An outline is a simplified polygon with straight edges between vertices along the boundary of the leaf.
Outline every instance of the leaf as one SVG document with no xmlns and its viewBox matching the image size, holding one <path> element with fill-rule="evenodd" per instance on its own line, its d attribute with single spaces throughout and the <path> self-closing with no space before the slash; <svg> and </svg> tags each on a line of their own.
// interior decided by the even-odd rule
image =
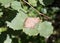
<svg viewBox="0 0 60 43">
<path fill-rule="evenodd" d="M 31 17 L 37 17 L 38 14 L 36 12 L 33 8 L 29 8 L 29 11 L 28 16 Z"/>
<path fill-rule="evenodd" d="M 55 12 L 59 11 L 60 8 L 58 7 L 52 7 L 53 12 Z"/>
<path fill-rule="evenodd" d="M 45 22 L 40 23 L 38 28 L 37 28 L 41 36 L 45 36 L 43 37 L 48 38 L 53 32 L 53 27 L 51 23 L 52 22 L 43 21 Z"/>
<path fill-rule="evenodd" d="M 40 4 L 44 5 L 43 0 L 39 0 Z"/>
<path fill-rule="evenodd" d="M 23 28 L 23 26 L 24 22 L 27 17 L 27 13 L 26 15 L 23 11 L 19 11 L 21 12 L 17 13 L 16 17 L 10 22 L 6 21 L 7 25 L 8 26 L 14 30 L 19 30 Z"/>
<path fill-rule="evenodd" d="M 11 3 L 11 7 L 16 10 L 20 10 L 21 9 L 21 5 L 20 2 L 16 1 L 14 1 Z"/>
<path fill-rule="evenodd" d="M 38 28 L 37 30 L 38 24 L 40 21 L 39 17 L 35 18 L 37 17 L 30 17 L 26 19 L 24 26 L 26 28 L 23 28 L 23 32 L 24 32 L 30 36 L 34 36 L 38 34 Z"/>
<path fill-rule="evenodd" d="M 28 0 L 29 3 L 33 6 L 37 6 L 37 0 Z"/>
<path fill-rule="evenodd" d="M 52 4 L 54 1 L 55 0 L 39 0 L 40 4 L 44 5 L 44 6 Z"/>
<path fill-rule="evenodd" d="M 28 15 L 31 17 L 36 17 L 37 15 L 37 14 L 33 12 L 35 11 L 30 11 Z"/>
<path fill-rule="evenodd" d="M 47 14 L 47 9 L 45 8 L 41 8 L 41 12 L 44 14 Z"/>
<path fill-rule="evenodd" d="M 9 36 L 10 35 L 7 35 L 7 39 L 3 42 L 6 43 L 11 43 L 12 41 Z"/>
<path fill-rule="evenodd" d="M 6 27 L 0 27 L 0 33 L 8 30 L 7 29 Z"/>
<path fill-rule="evenodd" d="M 30 36 L 34 36 L 38 35 L 39 31 L 38 33 L 37 26 L 34 27 L 36 28 L 23 28 L 23 32 L 24 32 L 28 35 Z"/>
<path fill-rule="evenodd" d="M 26 11 L 28 11 L 28 7 L 27 6 L 23 6 L 23 9 Z"/>
<path fill-rule="evenodd" d="M 4 12 L 0 12 L 0 17 L 2 17 L 3 13 Z"/>
<path fill-rule="evenodd" d="M 5 8 L 9 7 L 11 2 L 15 0 L 8 0 L 10 1 L 6 0 L 0 0 L 0 4 L 1 2 L 3 7 L 4 5 Z"/>
<path fill-rule="evenodd" d="M 34 28 L 23 28 L 23 32 L 24 32 L 30 36 L 34 36 L 38 34 L 39 33 L 41 34 L 39 35 L 46 37 L 44 38 L 48 38 L 53 32 L 53 28 L 50 22 L 44 21 L 46 22 L 41 22 L 37 24 L 36 25 Z M 28 22 L 28 24 L 29 24 L 29 23 Z"/>
</svg>

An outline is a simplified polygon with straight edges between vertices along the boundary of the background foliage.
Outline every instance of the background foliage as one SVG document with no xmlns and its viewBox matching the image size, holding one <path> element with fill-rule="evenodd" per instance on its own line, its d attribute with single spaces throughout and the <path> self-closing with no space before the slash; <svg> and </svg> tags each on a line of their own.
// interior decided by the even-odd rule
<svg viewBox="0 0 60 43">
<path fill-rule="evenodd" d="M 60 43 L 60 4 L 59 6 L 60 2 L 59 0 L 0 0 L 0 43 Z M 26 18 L 30 18 L 28 17 L 33 18 L 37 18 L 38 16 L 41 21 L 40 22 L 36 24 L 35 28 L 25 28 L 24 25 Z"/>
</svg>

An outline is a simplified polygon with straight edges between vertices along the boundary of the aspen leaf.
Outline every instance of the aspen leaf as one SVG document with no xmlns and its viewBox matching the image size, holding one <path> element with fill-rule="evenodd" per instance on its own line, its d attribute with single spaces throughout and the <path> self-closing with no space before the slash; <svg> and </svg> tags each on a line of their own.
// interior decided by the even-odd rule
<svg viewBox="0 0 60 43">
<path fill-rule="evenodd" d="M 53 32 L 53 27 L 51 23 L 52 22 L 43 21 L 45 22 L 40 23 L 38 28 L 37 28 L 41 36 L 45 36 L 43 37 L 48 38 Z"/>
<path fill-rule="evenodd" d="M 10 22 L 6 21 L 8 27 L 12 28 L 14 30 L 19 30 L 23 28 L 23 26 L 24 22 L 27 17 L 27 13 L 26 15 L 23 11 L 19 11 L 19 13 L 17 13 L 16 17 Z"/>
</svg>

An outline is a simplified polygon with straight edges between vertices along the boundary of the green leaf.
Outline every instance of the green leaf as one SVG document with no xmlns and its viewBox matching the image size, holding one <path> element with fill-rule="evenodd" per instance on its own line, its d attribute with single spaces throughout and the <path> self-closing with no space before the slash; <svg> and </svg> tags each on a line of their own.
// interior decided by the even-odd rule
<svg viewBox="0 0 60 43">
<path fill-rule="evenodd" d="M 31 17 L 36 17 L 38 15 L 34 9 L 32 8 L 30 8 L 29 11 L 28 16 Z"/>
<path fill-rule="evenodd" d="M 16 1 L 14 1 L 11 3 L 11 7 L 16 10 L 20 10 L 21 9 L 21 5 L 20 2 Z"/>
<path fill-rule="evenodd" d="M 44 6 L 52 4 L 54 1 L 55 0 L 39 0 L 40 4 L 44 5 Z"/>
<path fill-rule="evenodd" d="M 37 0 L 28 0 L 29 3 L 33 6 L 37 6 Z"/>
<path fill-rule="evenodd" d="M 43 0 L 39 0 L 40 4 L 44 5 Z"/>
<path fill-rule="evenodd" d="M 9 36 L 10 35 L 7 35 L 7 39 L 3 42 L 6 43 L 11 43 L 12 41 Z"/>
<path fill-rule="evenodd" d="M 6 21 L 7 25 L 8 26 L 14 30 L 19 30 L 23 28 L 23 26 L 24 22 L 27 17 L 27 13 L 26 15 L 23 11 L 19 11 L 19 13 L 17 13 L 16 17 L 10 22 Z"/>
<path fill-rule="evenodd" d="M 58 7 L 52 7 L 53 12 L 56 12 L 60 10 L 60 8 Z"/>
<path fill-rule="evenodd" d="M 26 11 L 28 11 L 28 7 L 27 6 L 23 6 L 23 9 Z"/>
<path fill-rule="evenodd" d="M 41 12 L 44 14 L 47 14 L 47 9 L 45 8 L 41 8 Z"/>
<path fill-rule="evenodd" d="M 6 27 L 0 27 L 0 33 L 8 30 L 7 29 Z"/>
<path fill-rule="evenodd" d="M 38 25 L 40 21 L 39 17 L 35 18 L 37 17 L 34 18 L 33 16 L 32 18 L 30 17 L 28 18 L 27 18 L 24 25 L 23 32 L 24 32 L 30 36 L 34 36 L 39 34 L 37 33 L 39 33 L 37 27 L 38 29 Z M 34 22 L 35 22 L 35 23 L 34 24 Z"/>
<path fill-rule="evenodd" d="M 2 17 L 3 13 L 4 12 L 0 12 L 0 17 Z"/>
<path fill-rule="evenodd" d="M 51 23 L 52 22 L 43 21 L 45 22 L 40 23 L 38 28 L 37 28 L 41 36 L 45 36 L 43 37 L 48 38 L 53 32 L 53 27 Z"/>
<path fill-rule="evenodd" d="M 23 28 L 23 32 L 24 32 L 30 36 L 34 36 L 38 35 L 38 32 L 39 34 L 37 27 L 38 27 L 38 23 L 35 27 L 36 28 Z"/>
<path fill-rule="evenodd" d="M 0 0 L 0 4 L 1 2 L 3 7 L 4 5 L 5 8 L 9 7 L 11 2 L 15 0 Z"/>
<path fill-rule="evenodd" d="M 31 12 L 30 11 L 28 15 L 31 17 L 36 17 L 38 15 L 32 11 Z"/>
</svg>

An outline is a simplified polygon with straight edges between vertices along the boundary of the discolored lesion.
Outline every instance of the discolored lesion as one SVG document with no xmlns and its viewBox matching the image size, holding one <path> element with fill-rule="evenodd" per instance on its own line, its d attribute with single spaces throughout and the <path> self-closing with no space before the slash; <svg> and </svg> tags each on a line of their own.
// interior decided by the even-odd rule
<svg viewBox="0 0 60 43">
<path fill-rule="evenodd" d="M 40 22 L 40 18 L 38 17 L 28 17 L 25 22 L 24 25 L 24 27 L 29 28 L 34 28 L 36 24 Z"/>
</svg>

